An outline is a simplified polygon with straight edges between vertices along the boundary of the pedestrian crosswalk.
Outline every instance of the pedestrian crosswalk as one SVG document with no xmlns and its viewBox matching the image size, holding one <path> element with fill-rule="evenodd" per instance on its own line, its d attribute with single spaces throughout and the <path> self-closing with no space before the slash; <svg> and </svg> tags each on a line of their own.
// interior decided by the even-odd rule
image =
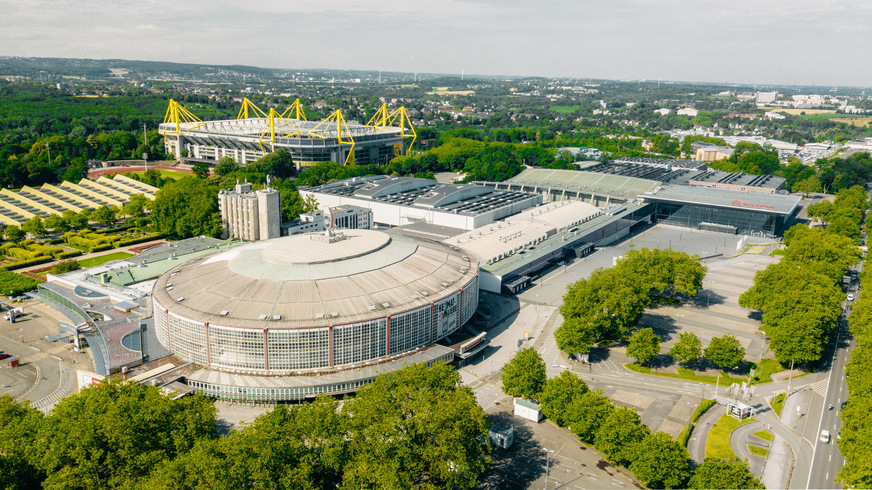
<svg viewBox="0 0 872 490">
<path fill-rule="evenodd" d="M 825 399 L 828 391 L 829 379 L 824 379 L 814 383 L 812 386 L 813 391 L 821 396 Z"/>
</svg>

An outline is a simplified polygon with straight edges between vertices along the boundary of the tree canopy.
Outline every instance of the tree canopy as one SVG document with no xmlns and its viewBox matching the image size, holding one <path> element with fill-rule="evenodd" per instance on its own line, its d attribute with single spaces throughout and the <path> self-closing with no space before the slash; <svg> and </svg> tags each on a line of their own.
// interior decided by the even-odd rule
<svg viewBox="0 0 872 490">
<path fill-rule="evenodd" d="M 763 484 L 751 474 L 746 464 L 737 458 L 727 458 L 723 459 L 711 458 L 706 458 L 702 465 L 698 466 L 688 482 L 687 488 L 696 490 L 723 489 L 764 489 Z"/>
<path fill-rule="evenodd" d="M 671 297 L 678 293 L 690 297 L 695 296 L 702 285 L 706 270 L 696 258 L 681 252 L 643 249 L 631 251 L 611 269 L 596 269 L 590 276 L 569 286 L 560 310 L 564 322 L 555 332 L 555 338 L 558 346 L 562 351 L 572 353 L 586 353 L 594 344 L 608 340 L 626 338 L 636 327 L 646 307 L 650 304 L 651 296 L 665 294 Z"/>
<path fill-rule="evenodd" d="M 676 361 L 686 365 L 691 364 L 699 359 L 702 355 L 702 345 L 700 340 L 694 332 L 682 332 L 674 345 L 669 351 L 669 355 Z"/>
<path fill-rule="evenodd" d="M 546 368 L 545 364 L 538 352 L 532 346 L 520 350 L 510 361 L 503 366 L 503 372 L 501 379 L 504 393 L 513 397 L 538 398 L 547 381 Z"/>
<path fill-rule="evenodd" d="M 559 376 L 548 379 L 539 398 L 542 411 L 545 416 L 556 424 L 561 427 L 568 425 L 569 421 L 566 413 L 572 403 L 583 395 L 588 392 L 588 387 L 584 381 L 572 372 L 568 371 L 563 371 Z"/>
<path fill-rule="evenodd" d="M 642 328 L 632 335 L 629 339 L 629 343 L 626 351 L 628 356 L 634 358 L 638 364 L 644 365 L 649 363 L 656 355 L 660 353 L 660 337 L 654 333 L 653 328 Z"/>
<path fill-rule="evenodd" d="M 740 364 L 744 358 L 745 350 L 736 338 L 728 333 L 723 336 L 713 338 L 703 354 L 706 359 L 725 369 L 730 369 L 734 368 Z"/>
</svg>

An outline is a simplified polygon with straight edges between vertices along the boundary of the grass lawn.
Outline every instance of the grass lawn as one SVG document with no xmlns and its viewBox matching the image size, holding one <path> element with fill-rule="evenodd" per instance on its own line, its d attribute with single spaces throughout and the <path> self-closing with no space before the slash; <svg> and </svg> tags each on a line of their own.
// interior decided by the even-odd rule
<svg viewBox="0 0 872 490">
<path fill-rule="evenodd" d="M 571 113 L 577 111 L 580 107 L 576 105 L 577 106 L 555 106 L 549 107 L 549 110 L 560 113 Z"/>
<path fill-rule="evenodd" d="M 751 384 L 758 384 L 767 383 L 772 382 L 771 375 L 785 370 L 775 359 L 763 359 L 759 364 L 753 367 L 755 373 L 753 378 L 751 378 Z"/>
<path fill-rule="evenodd" d="M 785 398 L 785 392 L 777 395 L 770 401 L 770 405 L 779 417 L 780 417 L 784 402 Z"/>
<path fill-rule="evenodd" d="M 765 430 L 761 430 L 759 431 L 754 433 L 753 435 L 760 438 L 770 442 L 773 440 L 773 435 L 769 432 Z"/>
<path fill-rule="evenodd" d="M 716 422 L 710 431 L 706 443 L 706 457 L 719 458 L 730 458 L 735 456 L 730 444 L 730 436 L 733 431 L 740 426 L 755 421 L 751 418 L 740 421 L 729 415 L 724 415 Z"/>
<path fill-rule="evenodd" d="M 757 446 L 752 445 L 748 445 L 748 448 L 751 454 L 759 456 L 766 457 L 768 454 L 768 449 Z"/>
<path fill-rule="evenodd" d="M 678 373 L 670 373 L 652 372 L 650 368 L 633 363 L 624 365 L 630 370 L 642 374 L 647 374 L 656 376 L 700 382 L 714 385 L 718 384 L 718 376 L 699 375 L 694 373 L 693 370 L 686 368 L 678 368 Z M 740 383 L 747 379 L 743 377 L 731 377 L 722 371 L 720 371 L 720 380 L 719 384 L 723 387 L 728 387 L 734 382 Z"/>
<path fill-rule="evenodd" d="M 135 255 L 127 252 L 117 252 L 108 254 L 78 261 L 80 265 L 84 268 L 92 267 L 103 264 L 110 261 L 124 259 L 134 256 Z"/>
<path fill-rule="evenodd" d="M 162 169 L 149 169 L 151 170 L 155 170 L 160 173 L 161 176 L 165 178 L 170 178 L 175 180 L 179 180 L 187 176 L 191 176 L 192 174 Z M 143 172 L 133 172 L 124 175 L 128 176 L 133 174 L 137 174 L 141 176 L 145 173 Z"/>
</svg>

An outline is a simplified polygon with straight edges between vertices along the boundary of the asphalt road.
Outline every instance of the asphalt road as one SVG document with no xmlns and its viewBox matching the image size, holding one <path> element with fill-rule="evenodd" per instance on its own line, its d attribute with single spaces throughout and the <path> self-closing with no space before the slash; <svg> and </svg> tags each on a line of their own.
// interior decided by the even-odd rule
<svg viewBox="0 0 872 490">
<path fill-rule="evenodd" d="M 815 435 L 811 469 L 805 488 L 841 488 L 841 485 L 834 481 L 845 460 L 837 445 L 837 436 L 842 424 L 839 416 L 842 402 L 847 401 L 848 394 L 845 376 L 845 365 L 855 344 L 848 330 L 847 320 L 842 320 L 842 327 L 838 333 L 836 347 L 830 372 L 826 395 L 821 404 L 815 404 L 818 414 Z M 828 430 L 830 434 L 830 441 L 825 443 L 819 438 L 822 430 Z M 857 289 L 852 289 L 853 294 L 858 295 Z M 828 408 L 830 404 L 834 407 L 832 411 Z"/>
</svg>

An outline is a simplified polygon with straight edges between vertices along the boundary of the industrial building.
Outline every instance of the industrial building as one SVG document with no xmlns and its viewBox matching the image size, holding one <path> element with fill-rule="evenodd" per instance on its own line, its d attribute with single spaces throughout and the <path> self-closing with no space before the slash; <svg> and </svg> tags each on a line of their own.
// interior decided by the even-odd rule
<svg viewBox="0 0 872 490">
<path fill-rule="evenodd" d="M 480 276 L 480 288 L 488 292 L 514 294 L 529 286 L 537 273 L 569 258 L 581 257 L 592 252 L 594 247 L 609 244 L 626 237 L 637 224 L 650 223 L 650 206 L 643 203 L 618 204 L 603 210 L 586 203 L 566 200 L 554 202 L 527 211 L 504 221 L 443 240 L 447 244 L 457 247 L 472 255 L 481 263 Z"/>
<path fill-rule="evenodd" d="M 299 218 L 291 221 L 282 223 L 281 228 L 281 235 L 286 236 L 304 233 L 315 233 L 325 231 L 328 227 L 334 229 L 372 229 L 373 220 L 372 213 L 370 209 L 346 205 L 329 208 L 327 212 L 320 212 L 316 211 L 300 214 Z"/>
<path fill-rule="evenodd" d="M 95 181 L 83 178 L 78 184 L 66 181 L 57 185 L 45 184 L 38 189 L 27 186 L 16 192 L 5 188 L 0 191 L 0 220 L 5 226 L 14 225 L 19 226 L 35 216 L 45 218 L 53 214 L 60 215 L 67 211 L 79 212 L 85 209 L 96 209 L 100 207 L 115 206 L 121 207 L 129 201 L 130 197 L 136 194 L 143 194 L 148 200 L 153 200 L 158 189 L 152 186 L 119 174 L 112 179 L 101 177 Z"/>
<path fill-rule="evenodd" d="M 249 241 L 264 240 L 280 237 L 281 232 L 281 222 L 280 195 L 278 191 L 269 187 L 252 192 L 252 183 L 237 183 L 233 190 L 220 189 L 218 196 L 218 202 L 222 225 L 224 238 L 235 238 Z"/>
<path fill-rule="evenodd" d="M 490 187 L 472 184 L 458 184 L 440 183 L 430 179 L 403 177 L 369 176 L 342 180 L 311 188 L 302 188 L 298 190 L 302 198 L 314 197 L 319 204 L 332 207 L 350 205 L 371 209 L 374 223 L 392 226 L 401 226 L 419 222 L 467 230 L 476 229 L 540 204 L 542 200 L 542 195 L 523 192 L 496 190 Z"/>
<path fill-rule="evenodd" d="M 801 197 L 797 196 L 684 185 L 675 185 L 656 189 L 640 196 L 645 201 L 654 204 L 653 215 L 657 222 L 704 230 L 764 237 L 776 237 L 781 235 L 793 222 L 800 208 Z"/>
<path fill-rule="evenodd" d="M 533 193 L 543 196 L 543 202 L 566 200 L 578 200 L 602 208 L 615 204 L 623 204 L 634 199 L 640 194 L 656 187 L 661 183 L 654 180 L 584 171 L 534 168 L 528 168 L 516 176 L 504 182 L 481 182 L 477 184 L 500 190 Z"/>
<path fill-rule="evenodd" d="M 171 99 L 165 119 L 159 127 L 167 152 L 181 158 L 205 161 L 216 161 L 224 157 L 230 157 L 243 166 L 279 149 L 283 149 L 291 155 L 298 169 L 327 161 L 343 164 L 386 164 L 396 156 L 405 154 L 414 142 L 415 133 L 402 106 L 390 114 L 384 105 L 367 125 L 345 120 L 338 110 L 328 117 L 318 121 L 308 121 L 298 100 L 281 115 L 272 109 L 265 113 L 245 98 L 237 119 L 202 121 Z"/>
<path fill-rule="evenodd" d="M 478 261 L 449 246 L 436 242 L 369 230 L 347 230 L 341 235 L 314 234 L 298 235 L 247 244 L 184 262 L 158 278 L 152 293 L 155 330 L 160 343 L 179 357 L 199 367 L 187 375 L 188 384 L 208 395 L 228 399 L 273 402 L 313 397 L 321 393 L 351 393 L 377 376 L 412 362 L 430 362 L 453 358 L 454 350 L 433 343 L 456 331 L 474 315 L 478 302 Z"/>
</svg>

